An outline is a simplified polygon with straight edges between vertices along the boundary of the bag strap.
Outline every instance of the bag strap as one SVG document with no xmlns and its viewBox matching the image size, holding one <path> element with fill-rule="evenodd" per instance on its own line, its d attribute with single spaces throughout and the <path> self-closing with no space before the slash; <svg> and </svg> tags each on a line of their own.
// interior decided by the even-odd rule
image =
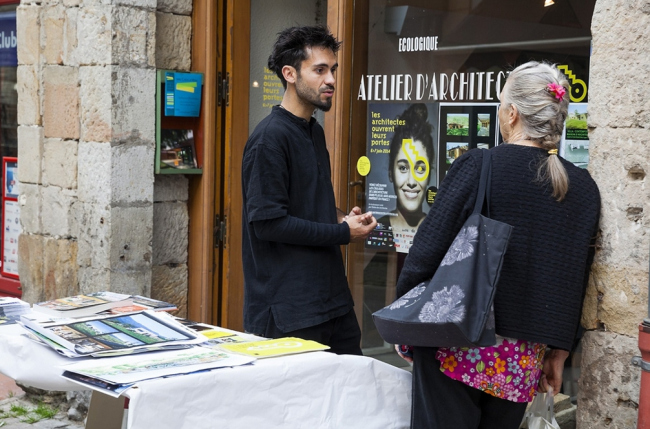
<svg viewBox="0 0 650 429">
<path fill-rule="evenodd" d="M 483 153 L 479 188 L 473 212 L 473 214 L 481 213 L 483 210 L 484 202 L 487 202 L 487 217 L 490 217 L 489 209 L 491 181 L 491 153 L 489 149 L 480 149 Z"/>
</svg>

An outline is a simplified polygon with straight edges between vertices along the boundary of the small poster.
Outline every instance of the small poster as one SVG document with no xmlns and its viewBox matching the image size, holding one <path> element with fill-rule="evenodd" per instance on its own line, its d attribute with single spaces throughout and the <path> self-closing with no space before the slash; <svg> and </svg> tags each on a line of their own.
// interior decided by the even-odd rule
<svg viewBox="0 0 650 429">
<path fill-rule="evenodd" d="M 2 222 L 3 227 L 2 232 L 2 241 L 0 271 L 2 274 L 9 277 L 18 278 L 18 240 L 21 233 L 20 218 L 20 207 L 17 200 L 19 193 L 19 183 L 17 179 L 17 158 L 13 157 L 3 157 L 3 164 Z"/>
<path fill-rule="evenodd" d="M 20 220 L 20 208 L 17 201 L 8 200 L 4 200 L 4 206 L 3 210 L 4 214 L 3 237 L 3 250 L 2 273 L 6 275 L 17 277 L 18 273 L 17 255 L 18 251 L 18 239 L 21 232 Z"/>
<path fill-rule="evenodd" d="M 587 168 L 589 160 L 589 141 L 587 125 L 588 114 L 587 109 L 588 103 L 570 103 L 568 110 L 568 115 L 566 120 L 564 134 L 560 146 L 560 155 L 568 161 L 581 168 Z"/>
<path fill-rule="evenodd" d="M 203 79 L 203 73 L 198 73 L 164 72 L 164 79 L 165 87 L 164 94 L 165 98 L 164 103 L 164 110 L 165 116 L 190 117 L 198 117 L 200 112 L 201 98 Z"/>
</svg>

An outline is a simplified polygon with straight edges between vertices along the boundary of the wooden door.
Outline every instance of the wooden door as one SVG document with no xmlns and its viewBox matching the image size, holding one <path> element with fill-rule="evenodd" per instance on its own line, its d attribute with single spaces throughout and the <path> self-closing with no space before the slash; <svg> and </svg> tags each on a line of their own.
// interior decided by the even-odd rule
<svg viewBox="0 0 650 429">
<path fill-rule="evenodd" d="M 213 317 L 213 322 L 225 327 L 238 330 L 243 330 L 243 277 L 241 236 L 242 224 L 242 203 L 241 170 L 243 151 L 248 136 L 249 98 L 250 0 L 224 0 L 223 21 L 223 61 L 221 65 L 222 109 L 222 131 L 221 135 L 223 143 L 221 166 L 223 172 L 221 200 L 215 200 L 215 213 L 221 213 L 221 229 L 224 233 L 219 244 L 221 251 L 215 253 L 215 265 L 221 265 L 221 270 L 215 270 L 213 293 L 215 298 L 213 305 L 219 317 Z"/>
</svg>

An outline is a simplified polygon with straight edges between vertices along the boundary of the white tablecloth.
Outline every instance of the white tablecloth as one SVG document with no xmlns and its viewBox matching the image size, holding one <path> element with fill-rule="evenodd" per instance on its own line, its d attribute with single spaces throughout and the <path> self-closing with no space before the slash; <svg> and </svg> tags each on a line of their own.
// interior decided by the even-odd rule
<svg viewBox="0 0 650 429">
<path fill-rule="evenodd" d="M 340 356 L 325 352 L 313 352 L 284 357 L 260 359 L 251 365 L 219 369 L 208 372 L 150 380 L 139 383 L 124 394 L 130 398 L 128 417 L 128 429 L 191 429 L 238 428 L 255 429 L 332 428 L 394 429 L 409 428 L 411 395 L 411 373 L 368 357 L 352 356 Z M 80 390 L 80 386 L 60 377 L 61 370 L 56 367 L 71 361 L 20 335 L 23 329 L 19 326 L 0 327 L 0 372 L 22 383 L 47 390 Z"/>
</svg>

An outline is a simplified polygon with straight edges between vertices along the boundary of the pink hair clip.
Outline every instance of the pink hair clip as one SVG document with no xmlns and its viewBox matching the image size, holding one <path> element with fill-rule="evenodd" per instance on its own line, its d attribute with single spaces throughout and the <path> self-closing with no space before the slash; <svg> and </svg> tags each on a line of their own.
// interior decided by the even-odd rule
<svg viewBox="0 0 650 429">
<path fill-rule="evenodd" d="M 549 83 L 546 88 L 549 93 L 555 96 L 555 98 L 559 101 L 561 101 L 566 93 L 566 90 L 563 86 L 556 83 Z"/>
</svg>

